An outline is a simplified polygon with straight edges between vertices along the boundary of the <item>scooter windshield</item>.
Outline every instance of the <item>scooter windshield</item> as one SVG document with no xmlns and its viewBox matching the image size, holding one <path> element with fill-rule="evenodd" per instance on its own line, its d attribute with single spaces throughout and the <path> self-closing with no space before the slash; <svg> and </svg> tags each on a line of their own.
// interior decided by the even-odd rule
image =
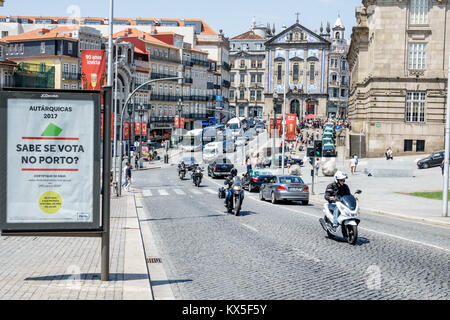
<svg viewBox="0 0 450 320">
<path fill-rule="evenodd" d="M 356 209 L 357 203 L 355 197 L 351 195 L 346 195 L 341 198 L 341 202 L 352 211 Z"/>
</svg>

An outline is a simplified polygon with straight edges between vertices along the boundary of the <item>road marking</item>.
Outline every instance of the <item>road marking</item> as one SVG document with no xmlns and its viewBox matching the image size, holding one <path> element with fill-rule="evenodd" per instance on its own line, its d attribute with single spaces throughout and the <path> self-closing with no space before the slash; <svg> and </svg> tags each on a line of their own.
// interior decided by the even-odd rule
<svg viewBox="0 0 450 320">
<path fill-rule="evenodd" d="M 387 233 L 361 227 L 359 227 L 360 230 L 364 230 L 395 238 L 402 240 L 407 241 L 441 250 L 448 252 L 450 252 L 450 250 L 442 247 L 437 246 L 427 243 L 405 238 Z M 298 213 L 317 219 L 322 217 L 322 215 L 318 215 L 307 213 L 302 211 L 296 210 L 289 208 L 283 207 L 279 207 L 279 208 Z M 259 199 L 255 198 L 252 196 L 245 197 L 256 201 L 261 204 L 269 205 L 270 206 L 275 206 L 270 203 L 265 201 L 260 201 Z M 214 181 L 210 181 L 220 186 L 219 184 Z"/>
<path fill-rule="evenodd" d="M 152 192 L 149 190 L 143 190 L 142 193 L 143 197 L 152 197 Z"/>
<path fill-rule="evenodd" d="M 210 193 L 211 194 L 217 194 L 217 192 L 213 190 L 208 188 L 209 189 L 203 189 L 206 191 Z"/>
<path fill-rule="evenodd" d="M 242 224 L 243 226 L 255 232 L 258 232 L 258 230 L 252 227 L 245 224 Z"/>
<path fill-rule="evenodd" d="M 162 196 L 168 196 L 169 194 L 166 190 L 162 189 L 163 190 L 159 190 L 159 194 Z"/>
<path fill-rule="evenodd" d="M 197 195 L 201 195 L 203 193 L 201 192 L 200 191 L 195 189 L 191 189 L 191 192 Z"/>
<path fill-rule="evenodd" d="M 177 189 L 172 190 L 177 194 L 180 195 L 186 195 L 186 194 L 183 190 Z"/>
</svg>

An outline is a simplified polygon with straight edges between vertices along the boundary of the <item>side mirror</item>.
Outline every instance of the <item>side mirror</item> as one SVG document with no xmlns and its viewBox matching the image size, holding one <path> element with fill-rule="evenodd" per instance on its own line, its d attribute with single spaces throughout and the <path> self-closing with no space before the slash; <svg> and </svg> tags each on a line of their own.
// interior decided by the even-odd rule
<svg viewBox="0 0 450 320">
<path fill-rule="evenodd" d="M 358 190 L 354 193 L 357 194 L 361 194 L 363 192 L 360 190 Z"/>
</svg>

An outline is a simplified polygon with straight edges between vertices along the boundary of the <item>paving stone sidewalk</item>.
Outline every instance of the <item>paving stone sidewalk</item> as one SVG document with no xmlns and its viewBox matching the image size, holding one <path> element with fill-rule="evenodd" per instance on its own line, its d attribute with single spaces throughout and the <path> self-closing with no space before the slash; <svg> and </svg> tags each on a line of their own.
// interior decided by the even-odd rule
<svg viewBox="0 0 450 320">
<path fill-rule="evenodd" d="M 5 237 L 0 237 L 0 300 L 106 300 L 153 299 L 149 279 L 136 211 L 134 193 L 126 193 L 122 198 L 111 198 L 111 219 L 110 258 L 110 282 L 101 282 L 101 238 Z"/>
</svg>

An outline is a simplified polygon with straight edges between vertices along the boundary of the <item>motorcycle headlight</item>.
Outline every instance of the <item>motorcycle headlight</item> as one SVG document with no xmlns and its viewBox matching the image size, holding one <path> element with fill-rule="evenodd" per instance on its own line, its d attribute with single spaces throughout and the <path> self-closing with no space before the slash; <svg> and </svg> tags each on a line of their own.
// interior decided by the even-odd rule
<svg viewBox="0 0 450 320">
<path fill-rule="evenodd" d="M 241 186 L 235 186 L 234 185 L 233 190 L 237 191 L 241 191 Z"/>
</svg>

